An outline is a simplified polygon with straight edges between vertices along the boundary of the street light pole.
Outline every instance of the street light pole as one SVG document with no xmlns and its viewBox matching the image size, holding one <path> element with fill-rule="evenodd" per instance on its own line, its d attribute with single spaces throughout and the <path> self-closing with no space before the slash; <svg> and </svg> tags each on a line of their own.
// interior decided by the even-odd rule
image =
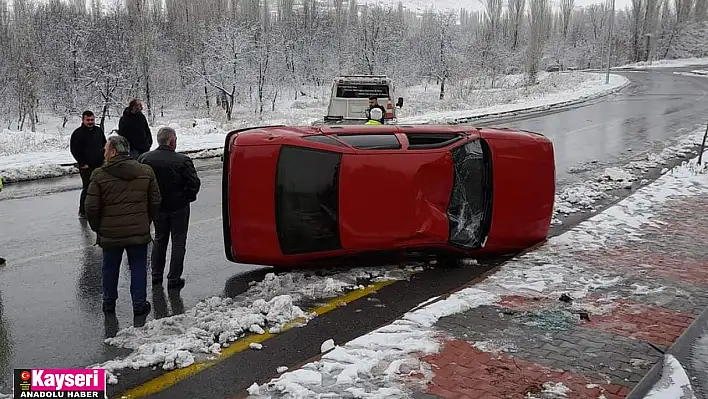
<svg viewBox="0 0 708 399">
<path fill-rule="evenodd" d="M 613 24 L 615 17 L 615 0 L 611 0 L 611 12 L 609 18 L 610 18 L 609 22 L 608 45 L 607 65 L 606 76 L 606 84 L 609 84 L 610 74 L 610 66 L 612 51 L 612 38 Z"/>
</svg>

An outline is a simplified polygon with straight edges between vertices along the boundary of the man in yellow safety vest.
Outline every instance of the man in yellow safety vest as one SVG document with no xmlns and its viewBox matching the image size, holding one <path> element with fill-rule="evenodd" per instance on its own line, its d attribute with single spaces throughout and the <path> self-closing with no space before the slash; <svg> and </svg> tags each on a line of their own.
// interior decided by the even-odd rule
<svg viewBox="0 0 708 399">
<path fill-rule="evenodd" d="M 379 108 L 372 108 L 370 111 L 369 116 L 369 120 L 364 124 L 369 125 L 382 125 L 383 117 L 383 111 Z"/>
</svg>

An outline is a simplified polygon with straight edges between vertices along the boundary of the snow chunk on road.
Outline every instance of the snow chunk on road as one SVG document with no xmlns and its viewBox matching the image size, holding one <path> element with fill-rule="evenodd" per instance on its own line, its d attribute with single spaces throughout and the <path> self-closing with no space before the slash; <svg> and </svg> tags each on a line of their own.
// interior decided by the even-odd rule
<svg viewBox="0 0 708 399">
<path fill-rule="evenodd" d="M 288 367 L 286 366 L 281 366 L 277 368 L 277 371 L 280 375 L 281 374 L 288 370 Z"/>
<path fill-rule="evenodd" d="M 540 393 L 540 397 L 535 395 L 537 394 L 529 393 L 526 394 L 525 398 L 530 399 L 537 399 L 549 397 L 558 398 L 563 398 L 567 397 L 571 390 L 561 382 L 552 383 L 554 382 L 546 382 L 541 385 L 543 389 Z"/>
<path fill-rule="evenodd" d="M 253 342 L 249 344 L 249 348 L 252 349 L 256 350 L 260 350 L 264 347 L 263 346 L 262 344 Z"/>
<path fill-rule="evenodd" d="M 329 339 L 321 344 L 321 353 L 324 353 L 329 351 L 335 348 L 335 344 L 333 339 Z"/>
<path fill-rule="evenodd" d="M 678 399 L 696 399 L 688 375 L 678 360 L 672 354 L 666 354 L 664 360 L 663 369 L 661 378 L 657 382 L 652 389 L 643 399 L 661 399 L 665 398 Z"/>
<path fill-rule="evenodd" d="M 249 395 L 259 395 L 260 393 L 260 388 L 258 384 L 254 382 L 248 389 L 247 387 L 247 393 L 248 391 Z"/>
<path fill-rule="evenodd" d="M 171 370 L 177 368 L 182 368 L 187 367 L 191 365 L 195 362 L 194 356 L 188 351 L 183 350 L 179 350 L 175 352 L 170 352 L 166 357 L 162 368 L 165 370 Z"/>
</svg>

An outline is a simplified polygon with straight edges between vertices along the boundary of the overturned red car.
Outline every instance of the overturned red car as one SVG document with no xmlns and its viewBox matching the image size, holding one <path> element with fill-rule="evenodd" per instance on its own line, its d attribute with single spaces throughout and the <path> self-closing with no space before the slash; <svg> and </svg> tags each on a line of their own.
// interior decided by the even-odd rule
<svg viewBox="0 0 708 399">
<path fill-rule="evenodd" d="M 551 222 L 555 188 L 554 148 L 548 138 L 532 132 L 444 125 L 397 126 L 353 126 L 274 126 L 250 128 L 229 133 L 225 142 L 223 184 L 223 221 L 226 256 L 230 261 L 279 267 L 298 267 L 335 261 L 364 254 L 389 253 L 418 253 L 460 257 L 517 252 L 546 239 Z"/>
</svg>

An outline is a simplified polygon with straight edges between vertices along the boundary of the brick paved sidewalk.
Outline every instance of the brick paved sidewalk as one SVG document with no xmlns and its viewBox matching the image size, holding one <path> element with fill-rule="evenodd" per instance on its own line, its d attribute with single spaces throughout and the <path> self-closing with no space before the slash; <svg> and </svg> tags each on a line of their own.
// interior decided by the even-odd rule
<svg viewBox="0 0 708 399">
<path fill-rule="evenodd" d="M 477 287 L 499 293 L 502 299 L 493 305 L 479 307 L 440 319 L 435 326 L 440 332 L 442 343 L 439 353 L 422 357 L 434 374 L 426 392 L 416 397 L 463 398 L 624 398 L 662 356 L 660 352 L 670 347 L 708 304 L 708 194 L 703 176 L 678 189 L 682 194 L 664 202 L 667 191 L 660 187 L 649 194 L 628 200 L 624 207 L 614 208 L 574 229 L 567 238 L 559 237 L 562 244 L 552 244 L 528 254 Z M 625 221 L 613 227 L 613 219 Z M 601 231 L 610 225 L 607 233 Z"/>
</svg>

